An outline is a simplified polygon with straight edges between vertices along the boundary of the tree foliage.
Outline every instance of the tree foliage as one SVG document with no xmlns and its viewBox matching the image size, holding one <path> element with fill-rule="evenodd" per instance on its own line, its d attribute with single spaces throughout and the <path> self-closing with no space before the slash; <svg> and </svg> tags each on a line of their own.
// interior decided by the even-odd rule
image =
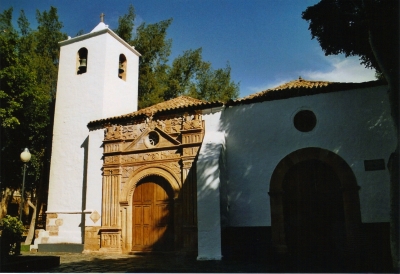
<svg viewBox="0 0 400 274">
<path fill-rule="evenodd" d="M 377 76 L 382 77 L 387 81 L 389 88 L 388 92 L 393 120 L 398 136 L 399 130 L 399 48 L 399 1 L 395 0 L 322 0 L 315 5 L 309 7 L 302 13 L 302 18 L 308 21 L 312 37 L 317 39 L 326 55 L 342 53 L 346 56 L 359 56 L 362 64 L 376 70 Z M 388 167 L 391 179 L 390 188 L 390 231 L 392 258 L 394 271 L 398 272 L 400 268 L 399 251 L 399 211 L 400 207 L 399 200 L 399 143 L 389 159 Z"/>
<path fill-rule="evenodd" d="M 362 64 L 377 71 L 378 75 L 382 74 L 392 88 L 394 93 L 398 93 L 399 50 L 399 1 L 387 0 L 322 0 L 314 6 L 308 7 L 302 14 L 302 18 L 309 22 L 309 29 L 313 38 L 317 39 L 322 49 L 326 55 L 330 55 L 345 54 L 346 57 L 351 56 L 359 56 Z M 394 97 L 393 103 L 397 101 Z"/>
<path fill-rule="evenodd" d="M 29 148 L 32 156 L 29 166 L 26 185 L 28 190 L 34 189 L 41 178 L 46 176 L 44 168 L 48 162 L 51 139 L 51 120 L 56 88 L 59 50 L 58 41 L 66 39 L 66 35 L 61 32 L 62 24 L 58 19 L 57 8 L 51 7 L 49 11 L 37 12 L 38 29 L 32 30 L 23 10 L 18 19 L 18 30 L 12 26 L 12 8 L 5 10 L 0 16 L 0 97 L 1 103 L 0 107 L 1 153 L 1 190 L 9 189 L 14 190 L 19 189 L 22 181 L 21 170 L 22 165 L 19 155 L 25 147 Z M 4 215 L 6 210 L 3 201 L 8 199 L 2 198 L 2 211 L 0 217 Z M 3 193 L 10 193 L 8 190 Z"/>
<path fill-rule="evenodd" d="M 7 256 L 12 255 L 19 255 L 19 250 L 17 250 L 17 243 L 22 240 L 22 236 L 24 229 L 22 222 L 16 217 L 11 216 L 7 215 L 2 219 L 0 221 L 0 225 L 2 226 L 2 230 L 0 250 L 0 256 L 2 260 L 5 260 Z"/>
<path fill-rule="evenodd" d="M 133 23 L 136 17 L 135 11 L 133 5 L 130 5 L 128 9 L 128 13 L 124 15 L 119 17 L 118 21 L 118 25 L 117 29 L 113 30 L 118 34 L 119 37 L 126 41 L 131 41 L 133 29 L 134 27 L 134 23 Z"/>
<path fill-rule="evenodd" d="M 47 180 L 52 136 L 52 121 L 56 91 L 59 57 L 59 49 L 58 42 L 66 39 L 67 35 L 61 31 L 63 24 L 59 20 L 56 7 L 51 7 L 46 11 L 36 11 L 37 28 L 32 30 L 23 10 L 21 11 L 17 21 L 18 27 L 12 26 L 13 8 L 4 10 L 0 15 L 0 89 L 1 169 L 1 189 L 7 195 L 20 188 L 22 180 L 21 163 L 19 156 L 24 147 L 28 147 L 32 155 L 29 165 L 26 183 L 26 190 L 35 189 L 39 181 Z M 167 31 L 172 22 L 172 18 L 151 24 L 143 23 L 135 29 L 134 23 L 136 16 L 134 8 L 131 4 L 126 14 L 119 17 L 116 33 L 141 53 L 139 72 L 139 107 L 141 108 L 182 95 L 189 95 L 200 99 L 225 101 L 237 97 L 239 86 L 230 80 L 231 69 L 228 63 L 226 68 L 214 70 L 209 62 L 203 61 L 201 48 L 186 51 L 169 64 L 169 60 L 173 40 L 167 38 Z M 0 217 L 6 214 L 5 204 L 8 198 L 2 200 L 2 207 Z"/>
<path fill-rule="evenodd" d="M 368 67 L 378 69 L 377 65 L 368 41 L 368 30 L 365 26 L 365 22 L 362 18 L 362 11 L 360 7 L 362 0 L 348 1 L 338 1 L 326 0 L 320 2 L 313 6 L 306 8 L 301 17 L 309 22 L 309 28 L 313 39 L 316 38 L 320 44 L 326 55 L 335 55 L 343 53 L 346 57 L 351 56 L 360 56 L 362 63 Z"/>
<path fill-rule="evenodd" d="M 128 14 L 124 15 L 119 18 L 119 26 L 115 31 L 122 38 L 137 49 L 142 55 L 139 62 L 139 108 L 143 108 L 182 95 L 186 95 L 205 100 L 219 100 L 224 101 L 237 98 L 239 94 L 239 84 L 234 83 L 230 77 L 231 68 L 228 63 L 227 68 L 213 70 L 210 62 L 204 61 L 202 57 L 202 49 L 188 50 L 173 60 L 170 65 L 169 60 L 171 52 L 172 40 L 167 38 L 167 30 L 172 23 L 172 19 L 163 20 L 157 23 L 149 24 L 143 23 L 137 27 L 136 34 L 133 39 L 134 22 L 135 16 L 133 6 L 129 7 Z"/>
</svg>

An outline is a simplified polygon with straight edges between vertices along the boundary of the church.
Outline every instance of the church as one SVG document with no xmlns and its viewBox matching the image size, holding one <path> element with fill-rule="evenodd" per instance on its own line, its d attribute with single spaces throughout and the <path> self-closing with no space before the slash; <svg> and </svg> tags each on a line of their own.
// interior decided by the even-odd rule
<svg viewBox="0 0 400 274">
<path fill-rule="evenodd" d="M 229 102 L 209 102 L 182 96 L 137 111 L 139 53 L 101 22 L 90 33 L 60 42 L 61 49 L 53 137 L 46 229 L 38 232 L 33 247 L 41 251 L 126 253 L 137 252 L 183 252 L 195 255 L 198 260 L 217 260 L 237 254 L 287 254 L 344 258 L 357 263 L 363 255 L 372 258 L 389 256 L 389 174 L 387 167 L 389 157 L 396 147 L 396 138 L 387 95 L 387 87 L 383 82 L 343 83 L 297 79 L 280 86 Z"/>
</svg>

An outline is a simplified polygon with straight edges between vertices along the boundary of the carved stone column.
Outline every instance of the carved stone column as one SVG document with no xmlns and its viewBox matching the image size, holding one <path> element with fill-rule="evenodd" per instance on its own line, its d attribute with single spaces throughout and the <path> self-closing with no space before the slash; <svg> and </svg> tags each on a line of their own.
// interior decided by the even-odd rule
<svg viewBox="0 0 400 274">
<path fill-rule="evenodd" d="M 119 222 L 119 217 L 120 213 L 119 208 L 119 197 L 121 177 L 122 176 L 120 168 L 115 168 L 113 169 L 108 169 L 104 170 L 103 182 L 103 186 L 102 209 L 102 227 L 100 230 L 100 251 L 109 252 L 122 252 L 121 245 L 121 230 Z"/>
<path fill-rule="evenodd" d="M 183 213 L 183 229 L 182 233 L 183 241 L 183 248 L 187 250 L 195 250 L 197 247 L 197 190 L 195 162 L 194 163 L 194 157 L 191 159 L 187 159 L 182 161 L 182 179 L 183 183 L 182 192 L 183 196 L 182 201 L 184 210 Z"/>
</svg>

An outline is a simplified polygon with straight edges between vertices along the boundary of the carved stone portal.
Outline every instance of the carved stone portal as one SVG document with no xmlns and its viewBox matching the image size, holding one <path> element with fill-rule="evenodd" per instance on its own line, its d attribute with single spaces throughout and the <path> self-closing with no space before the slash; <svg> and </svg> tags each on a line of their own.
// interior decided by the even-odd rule
<svg viewBox="0 0 400 274">
<path fill-rule="evenodd" d="M 102 206 L 99 250 L 105 252 L 132 252 L 133 235 L 142 235 L 135 230 L 135 223 L 139 217 L 134 215 L 138 212 L 138 206 L 133 207 L 133 196 L 137 185 L 144 184 L 149 176 L 159 176 L 169 185 L 173 192 L 173 205 L 164 214 L 173 214 L 171 226 L 173 233 L 173 241 L 168 241 L 169 245 L 165 250 L 197 250 L 197 237 L 196 160 L 204 135 L 204 122 L 199 112 L 158 117 L 151 114 L 145 119 L 139 118 L 123 123 L 106 126 L 103 144 L 104 150 L 102 200 Z M 159 250 L 161 242 L 155 244 Z M 158 212 L 152 209 L 148 212 Z M 159 234 L 158 239 L 164 239 Z M 156 216 L 149 216 L 149 218 L 156 218 Z"/>
</svg>

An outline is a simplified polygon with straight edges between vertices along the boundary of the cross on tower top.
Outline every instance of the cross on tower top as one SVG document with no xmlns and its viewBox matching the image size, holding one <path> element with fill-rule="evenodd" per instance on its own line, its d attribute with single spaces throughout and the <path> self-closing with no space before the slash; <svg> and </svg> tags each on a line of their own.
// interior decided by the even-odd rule
<svg viewBox="0 0 400 274">
<path fill-rule="evenodd" d="M 101 22 L 104 22 L 104 18 L 105 14 L 103 13 L 101 13 L 100 16 Z"/>
</svg>

